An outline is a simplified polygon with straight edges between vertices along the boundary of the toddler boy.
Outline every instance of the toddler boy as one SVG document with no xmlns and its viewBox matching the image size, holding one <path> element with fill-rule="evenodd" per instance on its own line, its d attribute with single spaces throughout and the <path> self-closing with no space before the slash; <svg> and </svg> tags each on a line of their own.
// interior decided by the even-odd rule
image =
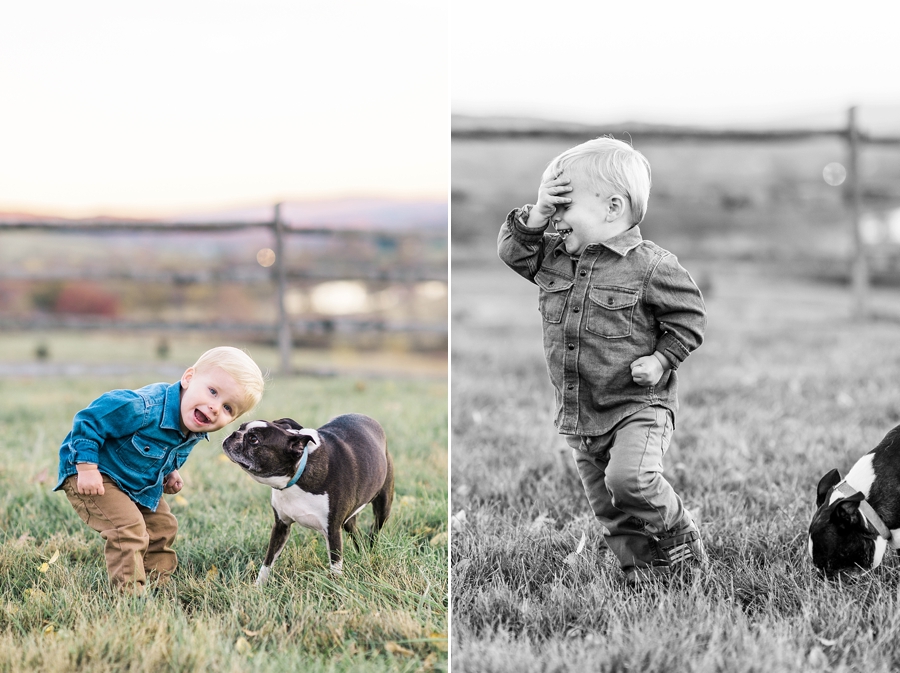
<svg viewBox="0 0 900 673">
<path fill-rule="evenodd" d="M 651 181 L 650 165 L 642 154 L 624 142 L 603 136 L 569 149 L 555 158 L 544 172 L 536 203 L 511 211 L 501 229 L 498 244 L 500 257 L 509 267 L 538 286 L 545 355 L 557 402 L 555 425 L 571 447 L 588 501 L 604 529 L 605 538 L 630 584 L 685 567 L 687 561 L 707 561 L 699 531 L 678 495 L 662 475 L 662 459 L 671 441 L 677 404 L 677 368 L 701 344 L 706 324 L 705 304 L 695 282 L 672 254 L 642 237 L 638 225 L 646 213 Z M 551 221 L 557 233 L 546 232 Z"/>
<path fill-rule="evenodd" d="M 162 583 L 169 578 L 177 566 L 177 556 L 171 547 L 177 534 L 177 523 L 161 493 L 178 493 L 184 485 L 178 471 L 198 441 L 256 407 L 262 396 L 265 380 L 259 368 L 246 352 L 230 347 L 218 347 L 205 352 L 175 384 L 155 383 L 136 390 L 114 390 L 104 394 L 75 415 L 72 429 L 60 447 L 59 482 L 54 490 L 62 489 L 81 519 L 104 538 L 106 563 L 111 584 L 125 592 L 142 594 L 149 579 Z"/>
</svg>

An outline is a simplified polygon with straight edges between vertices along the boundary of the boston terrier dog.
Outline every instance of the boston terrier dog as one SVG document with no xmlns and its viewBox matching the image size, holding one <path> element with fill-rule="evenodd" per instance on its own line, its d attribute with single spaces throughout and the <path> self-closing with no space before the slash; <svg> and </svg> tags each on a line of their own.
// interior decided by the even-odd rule
<svg viewBox="0 0 900 673">
<path fill-rule="evenodd" d="M 340 574 L 342 570 L 342 526 L 349 534 L 359 549 L 356 515 L 369 503 L 373 504 L 374 524 L 369 535 L 370 545 L 374 545 L 377 534 L 389 517 L 394 493 L 393 465 L 382 427 L 373 418 L 358 414 L 347 414 L 336 417 L 318 429 L 304 428 L 294 420 L 286 418 L 271 422 L 259 420 L 244 423 L 222 442 L 225 454 L 259 482 L 273 488 L 271 500 L 275 518 L 266 555 L 256 582 L 257 587 L 265 582 L 275 561 L 285 546 L 293 523 L 321 532 L 326 538 L 332 572 Z"/>
<path fill-rule="evenodd" d="M 817 488 L 817 510 L 809 527 L 809 552 L 815 566 L 827 576 L 832 577 L 846 570 L 868 570 L 880 565 L 888 545 L 895 549 L 900 548 L 900 425 L 891 430 L 875 448 L 858 460 L 843 480 L 837 469 L 830 470 L 820 481 Z"/>
</svg>

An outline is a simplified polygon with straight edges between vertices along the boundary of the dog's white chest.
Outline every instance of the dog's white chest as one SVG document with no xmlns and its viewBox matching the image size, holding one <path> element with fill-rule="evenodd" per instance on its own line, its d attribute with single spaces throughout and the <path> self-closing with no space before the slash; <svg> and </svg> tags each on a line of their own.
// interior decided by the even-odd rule
<svg viewBox="0 0 900 673">
<path fill-rule="evenodd" d="M 327 535 L 327 531 L 329 507 L 329 499 L 327 494 L 312 494 L 295 487 L 283 490 L 273 490 L 271 500 L 273 508 L 278 512 L 280 518 L 287 523 L 295 523 L 307 528 L 318 531 Z"/>
</svg>

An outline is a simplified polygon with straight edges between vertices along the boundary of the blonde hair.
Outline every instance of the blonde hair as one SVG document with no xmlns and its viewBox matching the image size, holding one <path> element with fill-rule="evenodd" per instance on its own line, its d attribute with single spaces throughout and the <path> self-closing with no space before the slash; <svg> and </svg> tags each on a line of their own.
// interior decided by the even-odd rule
<svg viewBox="0 0 900 673">
<path fill-rule="evenodd" d="M 608 136 L 604 136 L 583 143 L 567 150 L 551 161 L 544 173 L 544 178 L 553 177 L 563 172 L 577 172 L 589 179 L 598 187 L 608 186 L 628 199 L 633 217 L 633 224 L 639 224 L 646 214 L 651 184 L 651 172 L 648 160 L 638 151 L 626 143 Z"/>
<path fill-rule="evenodd" d="M 240 416 L 256 407 L 261 400 L 265 385 L 265 379 L 259 367 L 245 351 L 229 346 L 223 346 L 210 349 L 201 355 L 192 367 L 197 372 L 206 371 L 217 366 L 231 376 L 244 392 L 244 397 L 240 403 L 240 410 L 236 416 Z"/>
</svg>

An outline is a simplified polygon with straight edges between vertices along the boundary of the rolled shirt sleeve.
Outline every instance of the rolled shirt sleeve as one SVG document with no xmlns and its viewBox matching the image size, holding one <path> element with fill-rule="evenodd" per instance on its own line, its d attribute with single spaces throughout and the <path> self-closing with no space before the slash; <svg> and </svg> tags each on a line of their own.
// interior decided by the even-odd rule
<svg viewBox="0 0 900 673">
<path fill-rule="evenodd" d="M 526 227 L 524 223 L 527 219 L 532 206 L 528 205 L 511 211 L 501 227 L 498 237 L 498 255 L 503 262 L 518 274 L 533 282 L 534 278 L 542 263 L 545 253 L 546 240 L 545 235 L 548 226 L 537 228 Z"/>
</svg>

